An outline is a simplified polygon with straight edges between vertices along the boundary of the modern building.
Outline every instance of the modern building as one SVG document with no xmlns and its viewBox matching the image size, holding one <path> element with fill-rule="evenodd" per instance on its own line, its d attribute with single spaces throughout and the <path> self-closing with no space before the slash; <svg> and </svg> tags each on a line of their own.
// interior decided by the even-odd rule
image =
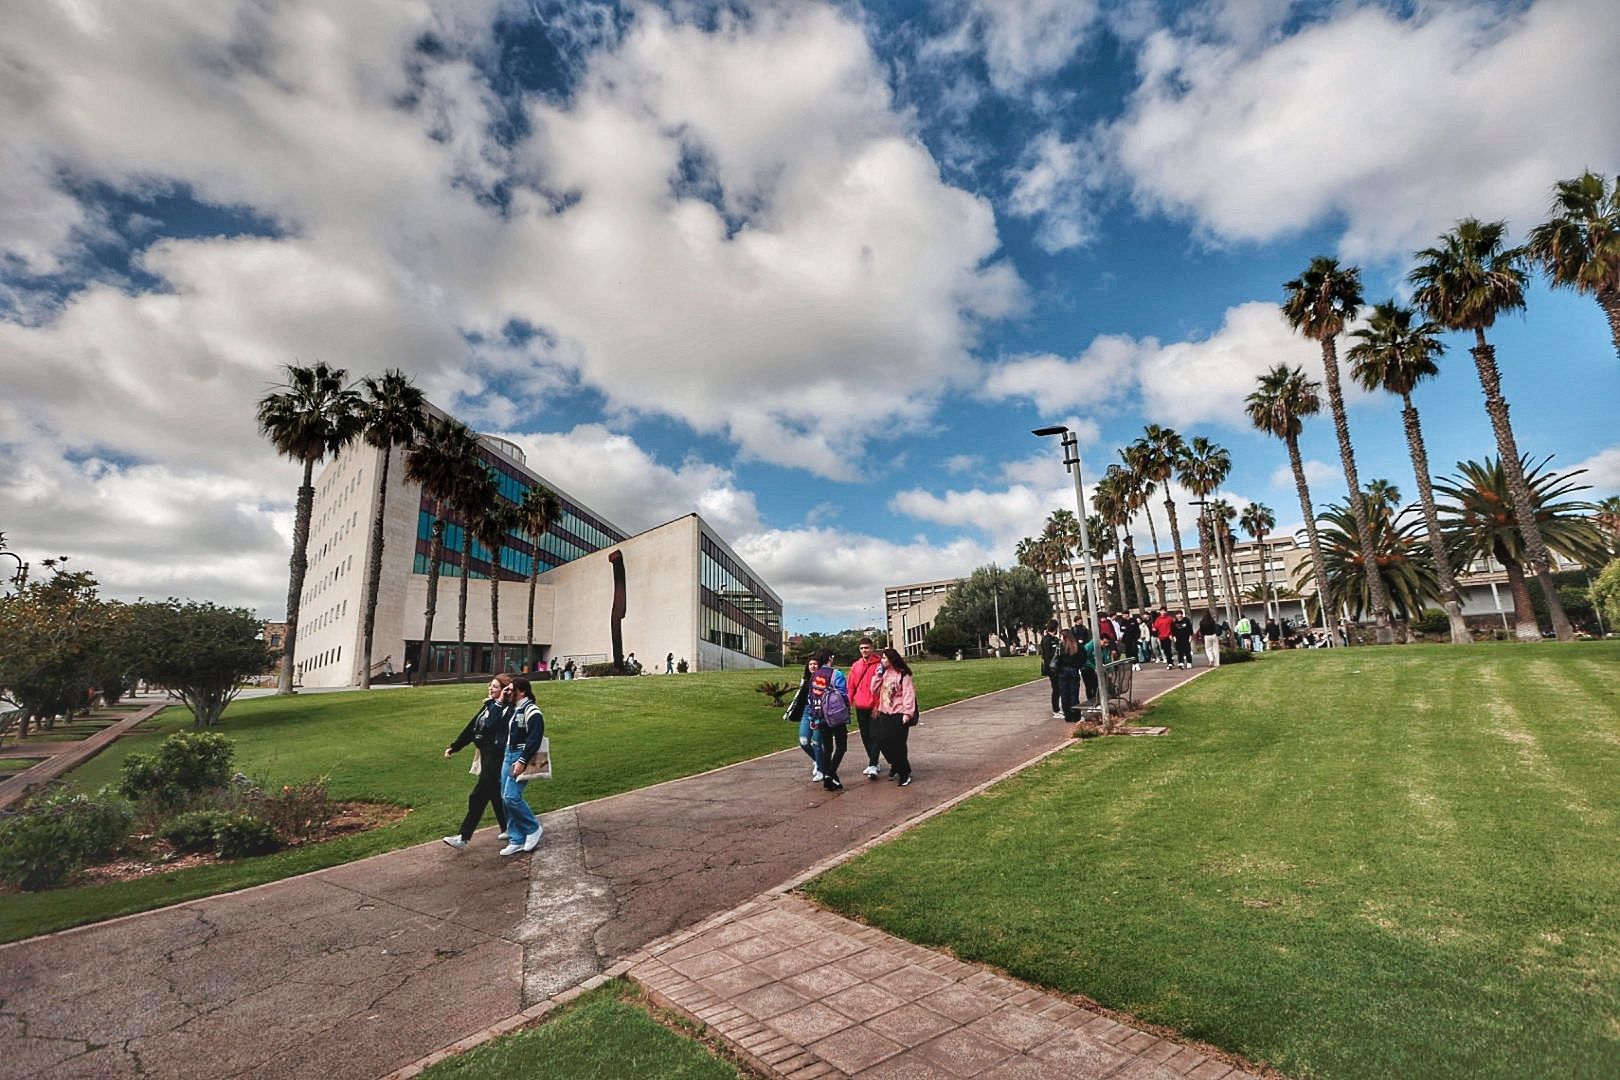
<svg viewBox="0 0 1620 1080">
<path fill-rule="evenodd" d="M 427 666 L 429 677 L 535 669 L 573 659 L 583 664 L 612 658 L 617 563 L 623 570 L 625 604 L 619 621 L 622 649 L 650 670 L 662 672 L 669 654 L 696 670 L 778 666 L 781 660 L 783 601 L 695 512 L 632 535 L 527 466 L 522 450 L 506 440 L 481 434 L 479 448 L 504 500 L 516 504 L 531 485 L 544 484 L 558 495 L 564 511 L 538 539 L 517 530 L 507 535 L 496 566 L 493 551 L 474 540 L 465 579 L 460 562 L 466 524 L 452 508 L 442 508 L 447 525 L 429 649 L 424 652 L 432 526 L 442 509 L 406 478 L 401 448 L 391 450 L 372 661 L 374 678 Z M 306 577 L 295 650 L 295 673 L 304 686 L 341 686 L 359 683 L 372 526 L 383 452 L 357 440 L 332 459 L 317 479 Z M 458 615 L 463 580 L 466 584 L 466 646 L 458 650 Z M 537 560 L 541 569 L 530 608 L 530 567 Z"/>
</svg>

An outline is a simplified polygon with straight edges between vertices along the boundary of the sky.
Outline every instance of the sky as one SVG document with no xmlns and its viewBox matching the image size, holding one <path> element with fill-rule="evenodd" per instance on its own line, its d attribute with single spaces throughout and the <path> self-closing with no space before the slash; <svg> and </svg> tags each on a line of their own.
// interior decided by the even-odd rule
<svg viewBox="0 0 1620 1080">
<path fill-rule="evenodd" d="M 10 9 L 0 55 L 0 532 L 25 560 L 67 554 L 114 598 L 185 596 L 283 614 L 298 470 L 256 433 L 253 408 L 289 365 L 325 361 L 358 377 L 402 368 L 443 408 L 525 447 L 530 465 L 622 527 L 638 531 L 696 509 L 784 597 L 790 632 L 881 622 L 883 587 L 1012 563 L 1014 545 L 1074 498 L 1055 443 L 1029 429 L 1062 422 L 1077 430 L 1089 479 L 1152 422 L 1213 439 L 1234 459 L 1224 498 L 1271 506 L 1283 533 L 1303 526 L 1283 445 L 1250 429 L 1241 406 L 1258 373 L 1280 362 L 1321 373 L 1320 351 L 1281 319 L 1282 284 L 1322 253 L 1361 268 L 1367 300 L 1404 299 L 1413 255 L 1461 217 L 1508 220 L 1515 242 L 1546 216 L 1552 184 L 1586 170 L 1620 173 L 1620 5 L 1610 0 L 1379 2 L 1020 0 L 605 3 L 546 0 L 217 0 L 42 0 Z M 1521 450 L 1585 470 L 1591 498 L 1620 493 L 1620 364 L 1595 301 L 1536 281 L 1526 307 L 1491 330 Z M 1496 452 L 1465 337 L 1448 334 L 1441 376 L 1416 393 L 1435 472 Z M 1362 479 L 1385 478 L 1416 495 L 1396 400 L 1349 390 L 1349 423 Z M 1301 445 L 1317 507 L 1346 495 L 1327 416 L 1308 422 Z"/>
</svg>

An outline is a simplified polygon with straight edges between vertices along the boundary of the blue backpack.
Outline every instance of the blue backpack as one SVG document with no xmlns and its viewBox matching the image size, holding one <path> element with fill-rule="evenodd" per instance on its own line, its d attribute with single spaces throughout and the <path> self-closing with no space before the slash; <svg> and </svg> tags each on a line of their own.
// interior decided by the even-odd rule
<svg viewBox="0 0 1620 1080">
<path fill-rule="evenodd" d="M 831 727 L 841 727 L 847 725 L 849 717 L 849 704 L 844 694 L 839 692 L 834 682 L 835 670 L 830 667 L 820 667 L 812 678 L 809 701 L 813 724 Z"/>
</svg>

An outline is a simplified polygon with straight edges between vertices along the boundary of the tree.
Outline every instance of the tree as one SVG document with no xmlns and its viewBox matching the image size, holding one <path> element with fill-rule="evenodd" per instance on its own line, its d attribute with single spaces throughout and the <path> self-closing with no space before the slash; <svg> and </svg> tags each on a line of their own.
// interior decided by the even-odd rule
<svg viewBox="0 0 1620 1080">
<path fill-rule="evenodd" d="M 1121 450 L 1120 455 L 1129 478 L 1127 488 L 1132 513 L 1147 511 L 1145 515 L 1150 533 L 1150 540 L 1155 558 L 1155 582 L 1158 594 L 1157 601 L 1159 607 L 1164 608 L 1168 606 L 1155 525 L 1149 508 L 1151 500 L 1157 489 L 1157 483 L 1149 474 L 1149 463 L 1153 453 L 1145 442 L 1138 441 Z"/>
<path fill-rule="evenodd" d="M 527 489 L 518 507 L 518 528 L 527 535 L 532 549 L 528 579 L 528 595 L 525 657 L 532 668 L 537 660 L 534 649 L 534 617 L 537 582 L 543 563 L 541 556 L 543 538 L 552 524 L 562 517 L 562 503 L 557 494 L 538 482 Z"/>
<path fill-rule="evenodd" d="M 1260 568 L 1259 599 L 1270 616 L 1273 606 L 1267 567 L 1269 559 L 1264 540 L 1276 526 L 1275 515 L 1271 508 L 1259 503 L 1250 503 L 1240 514 L 1240 526 L 1258 543 Z M 1275 606 L 1280 610 L 1280 603 Z"/>
<path fill-rule="evenodd" d="M 466 647 L 466 629 L 467 607 L 471 573 L 471 562 L 477 522 L 498 497 L 495 483 L 488 468 L 480 456 L 475 455 L 467 473 L 451 497 L 451 505 L 459 518 L 462 541 L 458 603 L 457 682 L 464 682 L 469 660 Z"/>
<path fill-rule="evenodd" d="M 1459 461 L 1456 474 L 1437 483 L 1435 488 L 1451 502 L 1440 507 L 1449 552 L 1460 566 L 1479 558 L 1495 558 L 1506 570 L 1515 608 L 1515 633 L 1520 641 L 1540 640 L 1540 632 L 1524 571 L 1529 549 L 1528 530 L 1518 512 L 1518 503 L 1511 498 L 1511 481 L 1499 458 L 1488 458 L 1483 462 Z M 1556 501 L 1587 487 L 1573 482 L 1584 470 L 1555 475 L 1544 471 L 1551 456 L 1532 466 L 1527 458 L 1519 464 L 1525 477 L 1538 533 L 1549 547 L 1568 558 L 1591 568 L 1603 564 L 1610 555 L 1609 545 L 1589 515 L 1593 505 L 1580 501 Z M 1555 590 L 1542 587 L 1549 611 L 1560 601 Z"/>
<path fill-rule="evenodd" d="M 1209 508 L 1210 521 L 1214 527 L 1214 540 L 1223 578 L 1223 587 L 1237 606 L 1237 617 L 1242 618 L 1241 603 L 1238 599 L 1240 591 L 1234 557 L 1236 540 L 1232 525 L 1238 517 L 1238 511 L 1225 499 L 1218 498 L 1211 501 Z"/>
<path fill-rule="evenodd" d="M 1388 597 L 1384 594 L 1382 582 L 1376 571 L 1376 561 L 1343 400 L 1336 353 L 1336 338 L 1356 316 L 1362 303 L 1360 269 L 1355 267 L 1340 267 L 1336 259 L 1322 255 L 1313 259 L 1304 273 L 1283 285 L 1287 293 L 1282 305 L 1283 314 L 1293 329 L 1320 344 L 1329 405 L 1336 434 L 1350 503 L 1367 573 L 1378 644 L 1393 643 Z"/>
<path fill-rule="evenodd" d="M 1392 299 L 1375 306 L 1366 326 L 1349 335 L 1359 340 L 1348 351 L 1352 377 L 1366 390 L 1382 389 L 1401 398 L 1403 423 L 1416 479 L 1428 541 L 1453 644 L 1470 644 L 1474 641 L 1463 617 L 1461 595 L 1445 547 L 1439 524 L 1420 419 L 1410 396 L 1419 382 L 1439 375 L 1436 359 L 1445 349 L 1438 337 L 1439 326 L 1427 321 L 1414 325 L 1415 311 L 1400 306 Z"/>
<path fill-rule="evenodd" d="M 70 715 L 87 705 L 95 671 L 106 663 L 106 651 L 118 638 L 119 607 L 102 602 L 97 596 L 97 582 L 90 572 L 63 570 L 66 557 L 44 560 L 44 566 L 53 572 L 49 578 L 23 583 L 11 594 L 0 598 L 0 696 L 21 709 L 20 732 L 26 736 L 31 718 L 40 717 L 51 727 L 57 714 Z"/>
<path fill-rule="evenodd" d="M 444 559 L 447 513 L 450 501 L 471 471 L 480 467 L 477 439 L 467 426 L 450 417 L 431 420 L 405 459 L 405 473 L 408 480 L 421 486 L 425 495 L 433 501 L 433 508 L 424 629 L 418 668 L 420 682 L 425 683 L 432 661 L 433 630 L 436 614 L 438 586 Z"/>
<path fill-rule="evenodd" d="M 492 486 L 490 490 L 491 500 L 475 511 L 472 521 L 472 530 L 477 540 L 490 549 L 489 560 L 490 571 L 492 648 L 491 659 L 491 672 L 500 670 L 499 653 L 500 636 L 499 621 L 500 558 L 508 533 L 519 526 L 519 513 L 517 507 L 500 499 Z"/>
<path fill-rule="evenodd" d="M 1201 500 L 1208 500 L 1231 473 L 1231 460 L 1229 452 L 1203 436 L 1195 436 L 1183 449 L 1175 464 L 1178 479 L 1182 485 Z M 1207 611 L 1212 618 L 1216 616 L 1215 595 L 1211 567 L 1213 562 L 1211 545 L 1214 540 L 1205 524 L 1207 515 L 1201 511 L 1199 518 L 1199 530 Z"/>
<path fill-rule="evenodd" d="M 129 622 L 135 671 L 141 678 L 174 692 L 194 714 L 194 727 L 201 729 L 215 726 L 248 677 L 262 672 L 274 657 L 262 637 L 262 624 L 252 610 L 172 599 L 161 602 L 142 602 L 131 605 Z"/>
<path fill-rule="evenodd" d="M 1407 622 L 1421 613 L 1426 602 L 1440 595 L 1433 567 L 1416 533 L 1423 523 L 1416 514 L 1392 514 L 1385 503 L 1378 503 L 1378 510 L 1369 516 L 1378 573 L 1399 619 Z M 1356 619 L 1371 602 L 1354 518 L 1345 504 L 1332 503 L 1318 515 L 1330 604 L 1348 609 Z M 1310 575 L 1302 565 L 1296 572 L 1296 583 L 1303 584 Z"/>
<path fill-rule="evenodd" d="M 426 397 L 402 371 L 389 369 L 380 379 L 368 376 L 361 381 L 366 396 L 360 407 L 363 436 L 367 444 L 381 451 L 381 465 L 373 514 L 363 628 L 361 687 L 370 688 L 376 607 L 378 602 L 384 545 L 384 524 L 393 446 L 399 445 L 409 452 L 426 423 Z"/>
<path fill-rule="evenodd" d="M 1620 624 L 1620 558 L 1615 558 L 1604 567 L 1591 589 L 1590 596 L 1593 604 L 1602 614 L 1605 622 L 1611 629 Z"/>
<path fill-rule="evenodd" d="M 1052 546 L 1045 537 L 1037 538 L 1026 537 L 1019 541 L 1015 550 L 1015 556 L 1019 565 L 1027 568 L 1038 574 L 1047 588 L 1049 605 L 1051 594 L 1060 591 L 1054 583 L 1053 572 L 1054 557 L 1052 551 Z"/>
<path fill-rule="evenodd" d="M 1130 509 L 1128 495 L 1129 473 L 1113 465 L 1095 486 L 1093 492 L 1093 506 L 1114 535 L 1113 549 L 1121 554 L 1116 563 L 1116 591 L 1119 608 L 1140 606 L 1145 593 L 1140 567 L 1135 556 L 1133 540 L 1129 529 Z M 1127 587 L 1138 603 L 1134 605 L 1128 603 L 1125 597 Z"/>
<path fill-rule="evenodd" d="M 1050 558 L 1055 572 L 1065 573 L 1073 589 L 1076 613 L 1083 611 L 1086 601 L 1074 569 L 1074 562 L 1080 542 L 1080 524 L 1075 512 L 1059 508 L 1050 514 L 1043 529 L 1043 538 L 1047 541 Z M 1063 606 L 1067 609 L 1066 594 Z"/>
<path fill-rule="evenodd" d="M 977 568 L 967 577 L 956 583 L 946 595 L 935 624 L 947 623 L 966 631 L 976 638 L 975 647 L 993 632 L 1006 641 L 1008 628 L 1043 626 L 1051 618 L 1052 606 L 1044 584 L 1037 573 L 1023 566 L 1007 569 L 985 566 Z"/>
<path fill-rule="evenodd" d="M 334 455 L 361 432 L 359 393 L 345 386 L 346 371 L 318 362 L 308 368 L 290 364 L 284 366 L 285 382 L 258 402 L 257 419 L 260 432 L 271 441 L 278 453 L 303 465 L 302 481 L 297 493 L 286 617 L 285 645 L 277 693 L 285 696 L 293 693 L 293 669 L 303 588 L 308 561 L 307 551 L 314 494 L 313 467 L 328 455 Z"/>
<path fill-rule="evenodd" d="M 1143 436 L 1133 445 L 1135 465 L 1145 479 L 1154 485 L 1162 485 L 1169 529 L 1172 539 L 1179 592 L 1177 605 L 1186 608 L 1188 600 L 1187 578 L 1174 500 L 1169 481 L 1185 451 L 1185 444 L 1181 436 L 1172 429 L 1155 424 L 1146 426 Z"/>
<path fill-rule="evenodd" d="M 1283 440 L 1287 449 L 1307 534 L 1318 598 L 1329 597 L 1323 555 L 1298 443 L 1304 417 L 1320 412 L 1320 385 L 1307 378 L 1301 368 L 1278 364 L 1258 378 L 1258 389 L 1246 398 L 1246 413 L 1255 427 Z M 1343 634 L 1330 602 L 1320 604 L 1324 625 L 1332 632 Z"/>
<path fill-rule="evenodd" d="M 1608 319 L 1615 351 L 1620 355 L 1620 176 L 1611 187 L 1605 178 L 1588 170 L 1578 177 L 1557 182 L 1549 220 L 1531 230 L 1527 245 L 1528 253 L 1547 273 L 1552 284 L 1592 295 Z"/>
<path fill-rule="evenodd" d="M 1620 547 L 1620 496 L 1608 496 L 1596 502 L 1596 524 L 1607 534 L 1617 547 Z"/>
<path fill-rule="evenodd" d="M 1472 331 L 1476 340 L 1472 351 L 1516 516 L 1523 524 L 1526 556 L 1546 596 L 1555 635 L 1562 642 L 1575 637 L 1552 581 L 1551 558 L 1536 521 L 1531 493 L 1509 418 L 1494 351 L 1484 335 L 1499 313 L 1523 309 L 1526 279 L 1523 250 L 1505 247 L 1506 222 L 1485 223 L 1468 217 L 1440 237 L 1440 245 L 1417 253 L 1421 262 L 1407 277 L 1416 288 L 1414 299 L 1430 321 L 1453 331 Z M 1520 634 L 1530 628 L 1521 622 Z"/>
</svg>

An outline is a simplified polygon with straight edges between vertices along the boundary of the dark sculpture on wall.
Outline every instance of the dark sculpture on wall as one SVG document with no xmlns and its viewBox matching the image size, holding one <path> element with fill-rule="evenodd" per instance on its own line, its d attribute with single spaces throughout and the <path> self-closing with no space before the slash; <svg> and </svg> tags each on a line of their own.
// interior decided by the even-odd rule
<svg viewBox="0 0 1620 1080">
<path fill-rule="evenodd" d="M 627 611 L 626 577 L 622 553 L 616 550 L 609 554 L 608 559 L 613 572 L 614 589 L 610 615 L 612 650 L 612 659 L 615 669 L 621 672 L 624 670 L 624 656 L 622 636 L 622 621 Z"/>
</svg>

